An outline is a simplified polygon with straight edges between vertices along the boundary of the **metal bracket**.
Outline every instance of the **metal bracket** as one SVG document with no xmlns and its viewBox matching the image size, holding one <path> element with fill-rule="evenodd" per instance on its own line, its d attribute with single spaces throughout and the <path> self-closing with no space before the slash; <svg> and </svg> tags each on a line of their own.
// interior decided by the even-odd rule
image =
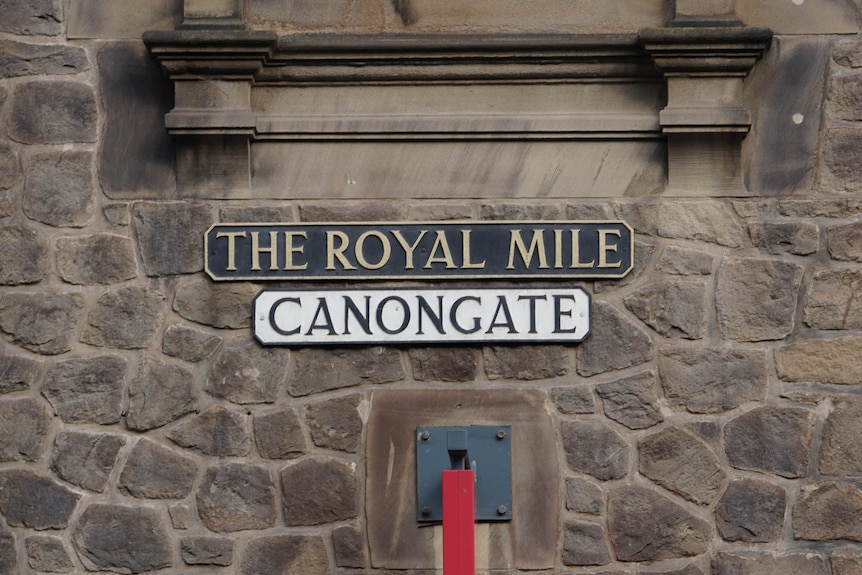
<svg viewBox="0 0 862 575">
<path fill-rule="evenodd" d="M 418 427 L 416 431 L 417 493 L 417 521 L 422 522 L 442 522 L 442 471 L 452 469 L 470 469 L 474 471 L 475 481 L 475 521 L 510 521 L 512 516 L 511 430 L 509 426 L 467 426 L 463 427 Z"/>
</svg>

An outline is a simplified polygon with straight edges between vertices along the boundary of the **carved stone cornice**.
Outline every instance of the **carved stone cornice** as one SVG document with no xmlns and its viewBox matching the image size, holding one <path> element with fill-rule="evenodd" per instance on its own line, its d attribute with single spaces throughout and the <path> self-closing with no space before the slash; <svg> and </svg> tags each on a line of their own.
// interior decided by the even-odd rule
<svg viewBox="0 0 862 575">
<path fill-rule="evenodd" d="M 772 30 L 731 25 L 719 26 L 698 26 L 691 23 L 689 25 L 644 29 L 639 32 L 639 40 L 653 60 L 656 67 L 668 81 L 668 105 L 660 114 L 663 133 L 746 132 L 750 129 L 750 116 L 742 101 L 742 82 L 771 44 Z"/>
</svg>

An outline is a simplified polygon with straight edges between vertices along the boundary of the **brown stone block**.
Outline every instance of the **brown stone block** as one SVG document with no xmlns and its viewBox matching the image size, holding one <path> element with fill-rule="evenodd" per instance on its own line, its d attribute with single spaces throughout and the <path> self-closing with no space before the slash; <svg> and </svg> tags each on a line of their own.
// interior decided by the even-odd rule
<svg viewBox="0 0 862 575">
<path fill-rule="evenodd" d="M 828 569 L 823 559 L 816 554 L 799 552 L 782 555 L 771 553 L 741 552 L 720 552 L 712 559 L 712 574 L 717 575 L 827 575 Z"/>
<path fill-rule="evenodd" d="M 752 115 L 752 130 L 742 142 L 742 154 L 745 185 L 753 193 L 766 195 L 807 194 L 814 184 L 815 164 L 821 123 L 824 82 L 829 64 L 829 41 L 825 38 L 807 36 L 799 38 L 781 37 L 774 40 L 774 47 L 765 54 L 763 60 L 753 70 L 745 85 L 745 101 L 748 108 L 755 111 Z M 793 5 L 790 10 L 775 10 L 786 13 L 793 12 L 798 6 Z M 803 75 L 798 70 L 807 70 Z M 754 25 L 746 19 L 746 24 Z"/>
<path fill-rule="evenodd" d="M 862 541 L 862 492 L 854 484 L 835 482 L 824 482 L 804 489 L 793 509 L 793 529 L 795 538 L 816 541 L 826 541 L 841 540 Z"/>
<path fill-rule="evenodd" d="M 97 53 L 102 107 L 105 113 L 102 143 L 98 160 L 100 181 L 105 194 L 114 199 L 167 199 L 173 197 L 176 187 L 174 143 L 164 127 L 164 116 L 170 109 L 173 99 L 172 87 L 141 41 L 135 42 L 110 42 L 101 47 Z M 137 15 L 145 12 L 154 2 L 148 2 L 143 6 L 136 6 L 134 10 L 125 11 L 127 21 L 132 14 Z M 124 4 L 99 3 L 95 10 Z"/>
<path fill-rule="evenodd" d="M 144 31 L 160 29 L 173 29 L 182 22 L 182 0 L 149 0 L 145 3 L 105 2 L 101 0 L 72 0 L 70 4 L 69 22 L 67 34 L 69 38 L 130 38 L 139 39 Z M 45 4 L 49 0 L 39 0 Z"/>
<path fill-rule="evenodd" d="M 435 542 L 440 536 L 440 528 L 420 527 L 416 515 L 416 426 L 510 425 L 512 441 L 513 521 L 504 523 L 480 524 L 491 548 L 488 569 L 551 569 L 555 564 L 561 503 L 559 496 L 561 480 L 555 446 L 557 441 L 551 418 L 545 407 L 546 394 L 533 390 L 381 390 L 374 393 L 367 434 L 366 518 L 372 566 L 388 569 L 435 569 Z"/>
</svg>

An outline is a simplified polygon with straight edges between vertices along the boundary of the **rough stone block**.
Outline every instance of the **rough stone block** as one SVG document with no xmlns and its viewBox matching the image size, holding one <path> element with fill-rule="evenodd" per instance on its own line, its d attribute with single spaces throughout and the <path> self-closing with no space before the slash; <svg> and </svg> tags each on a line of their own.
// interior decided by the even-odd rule
<svg viewBox="0 0 862 575">
<path fill-rule="evenodd" d="M 159 292 L 130 285 L 104 294 L 89 312 L 81 341 L 94 346 L 124 349 L 142 349 L 148 347 L 155 337 L 164 319 L 166 312 L 165 296 Z"/>
<path fill-rule="evenodd" d="M 567 347 L 558 345 L 534 346 L 528 345 L 516 346 L 497 346 L 485 347 L 483 351 L 486 375 L 490 379 L 502 379 L 537 380 L 563 376 L 568 372 L 569 356 Z"/>
<path fill-rule="evenodd" d="M 332 539 L 336 566 L 344 568 L 349 568 L 360 569 L 368 566 L 368 554 L 366 548 L 366 544 L 361 530 L 351 526 L 336 527 L 332 532 Z"/>
<path fill-rule="evenodd" d="M 803 267 L 778 260 L 747 258 L 726 258 L 719 268 L 715 298 L 719 330 L 723 339 L 738 341 L 757 341 L 781 339 L 790 334 L 794 327 L 797 298 L 803 274 Z"/>
<path fill-rule="evenodd" d="M 18 469 L 10 469 L 0 473 L 0 509 L 8 525 L 14 527 L 26 527 L 37 530 L 56 529 L 65 529 L 74 511 L 81 496 L 48 477 L 38 475 L 28 470 Z"/>
<path fill-rule="evenodd" d="M 177 530 L 185 530 L 190 528 L 192 521 L 192 512 L 190 506 L 184 503 L 176 503 L 168 506 L 168 512 L 172 527 Z"/>
<path fill-rule="evenodd" d="M 577 347 L 577 372 L 585 377 L 642 364 L 653 358 L 653 346 L 651 338 L 641 327 L 621 314 L 606 302 L 594 301 L 592 305 L 591 318 L 591 335 Z"/>
<path fill-rule="evenodd" d="M 764 351 L 718 348 L 671 347 L 662 347 L 659 354 L 659 373 L 665 397 L 673 408 L 683 408 L 694 413 L 715 413 L 733 409 L 748 401 L 755 401 L 766 397 L 768 383 L 767 360 Z"/>
<path fill-rule="evenodd" d="M 716 524 L 721 537 L 727 541 L 738 541 L 759 543 L 779 540 L 782 535 L 786 504 L 786 492 L 779 486 L 762 480 L 744 478 L 730 483 L 715 507 Z"/>
<path fill-rule="evenodd" d="M 660 283 L 649 284 L 628 295 L 624 301 L 627 308 L 636 316 L 660 334 L 669 337 L 679 337 L 689 339 L 702 339 L 706 331 L 706 311 L 707 285 L 705 281 L 676 280 L 667 280 Z"/>
<path fill-rule="evenodd" d="M 165 128 L 164 117 L 171 107 L 173 96 L 172 85 L 141 42 L 109 42 L 101 46 L 97 53 L 101 102 L 105 114 L 104 127 L 98 162 L 100 183 L 107 196 L 114 199 L 167 199 L 173 197 L 176 188 L 175 154 L 173 141 Z M 123 10 L 124 20 L 128 22 L 152 9 L 153 1 L 132 10 Z M 90 16 L 105 10 L 116 10 L 110 2 L 91 6 Z M 134 163 L 127 160 L 131 157 L 135 158 Z"/>
<path fill-rule="evenodd" d="M 36 75 L 52 75 L 73 74 L 83 72 L 89 69 L 89 65 L 86 54 L 83 48 L 58 44 L 35 44 L 18 42 L 11 40 L 2 40 L 0 44 L 0 57 L 3 61 L 4 65 L 0 73 L 0 78 L 9 78 Z"/>
<path fill-rule="evenodd" d="M 353 518 L 358 515 L 359 478 L 353 466 L 339 460 L 315 457 L 286 467 L 281 471 L 282 501 L 285 525 L 298 526 L 319 525 Z"/>
<path fill-rule="evenodd" d="M 815 554 L 807 553 L 790 553 L 783 555 L 772 553 L 760 553 L 720 552 L 712 560 L 712 574 L 717 575 L 827 575 L 828 569 L 823 559 Z"/>
<path fill-rule="evenodd" d="M 853 330 L 862 328 L 862 270 L 854 269 L 839 269 L 837 270 L 824 270 L 817 272 L 811 277 L 805 297 L 804 310 L 804 319 L 806 324 L 815 329 Z"/>
<path fill-rule="evenodd" d="M 129 204 L 124 202 L 109 202 L 102 205 L 102 211 L 107 222 L 113 226 L 124 227 L 131 225 L 131 216 Z"/>
<path fill-rule="evenodd" d="M 575 477 L 567 477 L 565 482 L 566 492 L 566 509 L 574 512 L 595 515 L 601 515 L 604 501 L 604 496 L 602 488 L 598 485 L 590 481 Z"/>
<path fill-rule="evenodd" d="M 855 192 L 862 189 L 862 176 L 856 168 L 858 158 L 862 152 L 862 129 L 854 127 L 836 127 L 827 129 L 825 134 L 821 153 L 822 163 L 821 179 L 820 184 L 825 191 L 844 192 Z"/>
<path fill-rule="evenodd" d="M 197 386 L 192 373 L 181 367 L 157 361 L 144 357 L 139 364 L 136 374 L 130 383 L 129 392 L 129 404 L 126 421 L 127 428 L 136 431 L 144 431 L 165 425 L 196 409 L 198 398 Z"/>
<path fill-rule="evenodd" d="M 67 152 L 50 152 L 33 156 L 30 160 L 25 179 L 23 198 L 23 209 L 28 218 L 56 227 L 82 227 L 92 220 L 94 212 L 96 195 L 91 170 L 92 156 L 91 152 Z"/>
<path fill-rule="evenodd" d="M 62 32 L 63 13 L 60 0 L 6 0 L 0 3 L 0 31 L 23 35 L 56 35 Z"/>
<path fill-rule="evenodd" d="M 229 566 L 233 563 L 234 543 L 233 539 L 222 537 L 187 537 L 180 540 L 183 561 L 188 565 L 200 565 Z"/>
<path fill-rule="evenodd" d="M 251 327 L 251 303 L 261 287 L 250 283 L 238 282 L 215 283 L 203 278 L 196 277 L 181 283 L 177 289 L 173 305 L 175 311 L 184 318 L 197 323 L 218 328 L 238 329 Z"/>
<path fill-rule="evenodd" d="M 833 575 L 858 575 L 862 574 L 862 557 L 852 549 L 836 549 L 831 555 L 831 563 Z"/>
<path fill-rule="evenodd" d="M 18 154 L 13 150 L 9 144 L 4 141 L 0 141 L 0 190 L 9 189 L 19 184 L 21 176 L 21 168 L 19 164 Z M 0 94 L 0 108 L 2 108 L 2 102 L 3 98 Z"/>
<path fill-rule="evenodd" d="M 47 536 L 30 536 L 25 539 L 25 547 L 30 568 L 40 572 L 59 573 L 70 573 L 74 571 L 75 566 L 70 557 L 63 540 L 59 537 Z M 0 572 L 3 572 L 2 566 Z"/>
<path fill-rule="evenodd" d="M 804 477 L 807 473 L 811 442 L 816 421 L 815 413 L 801 408 L 787 407 L 761 407 L 740 415 L 726 424 L 724 431 L 724 439 L 725 451 L 729 461 L 733 467 L 770 473 L 789 478 Z"/>
<path fill-rule="evenodd" d="M 458 220 L 471 220 L 476 218 L 473 206 L 469 204 L 455 203 L 437 203 L 423 202 L 409 207 L 409 219 L 412 221 L 435 221 Z"/>
<path fill-rule="evenodd" d="M 35 231 L 16 224 L 11 224 L 0 227 L 0 245 L 4 245 L 4 249 L 0 251 L 0 285 L 14 285 L 34 283 L 44 278 L 48 269 L 47 246 L 42 236 Z"/>
<path fill-rule="evenodd" d="M 121 449 L 126 443 L 126 439 L 122 436 L 103 434 L 94 434 L 82 432 L 62 432 L 56 436 L 50 469 L 63 480 L 88 490 L 100 493 L 105 489 Z"/>
<path fill-rule="evenodd" d="M 702 441 L 679 427 L 669 427 L 642 439 L 638 442 L 639 464 L 638 469 L 641 474 L 667 489 L 691 501 L 704 505 L 710 504 L 717 495 L 723 484 L 725 475 L 717 458 Z"/>
<path fill-rule="evenodd" d="M 21 399 L 0 400 L 0 435 L 4 440 L 0 445 L 0 462 L 19 461 L 37 461 L 42 453 L 51 424 L 51 418 L 45 406 L 36 398 L 26 397 Z"/>
<path fill-rule="evenodd" d="M 15 539 L 12 533 L 4 529 L 0 531 L 0 574 L 7 575 L 19 575 L 17 553 Z"/>
<path fill-rule="evenodd" d="M 121 490 L 136 498 L 163 499 L 182 499 L 190 492 L 197 473 L 197 466 L 192 459 L 147 438 L 142 438 L 133 447 L 120 475 L 118 486 Z"/>
<path fill-rule="evenodd" d="M 62 237 L 56 241 L 56 253 L 58 273 L 65 282 L 81 285 L 108 285 L 118 283 L 135 278 L 137 274 L 137 267 L 133 240 L 112 234 L 99 234 L 83 237 Z"/>
<path fill-rule="evenodd" d="M 476 379 L 478 361 L 476 349 L 468 347 L 449 348 L 443 347 L 434 347 L 432 348 L 412 348 L 408 350 L 412 366 L 414 379 L 420 381 L 470 382 Z"/>
<path fill-rule="evenodd" d="M 799 539 L 815 541 L 824 541 L 843 540 L 862 541 L 862 491 L 850 483 L 825 482 L 804 488 L 793 509 L 792 518 L 794 536 Z"/>
<path fill-rule="evenodd" d="M 148 202 L 140 202 L 133 205 L 133 219 L 135 232 L 139 245 L 145 273 L 150 276 L 193 273 L 203 270 L 203 257 L 204 232 L 213 222 L 210 206 L 203 204 L 166 202 L 162 203 Z"/>
<path fill-rule="evenodd" d="M 833 59 L 835 63 L 841 66 L 851 68 L 862 68 L 862 42 L 855 40 L 838 41 L 835 45 L 833 52 Z"/>
<path fill-rule="evenodd" d="M 862 353 L 862 337 L 848 336 L 840 338 L 803 341 L 775 348 L 774 353 L 777 375 L 783 380 L 793 382 L 815 382 L 835 384 L 855 385 L 862 381 L 862 363 L 858 359 Z"/>
<path fill-rule="evenodd" d="M 859 424 L 862 419 L 862 398 L 851 395 L 841 395 L 833 398 L 833 410 L 828 416 L 822 430 L 819 458 L 819 470 L 821 474 L 829 476 L 841 476 L 852 477 L 862 475 L 862 428 Z"/>
<path fill-rule="evenodd" d="M 686 276 L 695 275 L 707 275 L 711 274 L 715 258 L 706 252 L 681 248 L 674 246 L 668 246 L 662 251 L 656 264 L 656 270 L 669 274 Z"/>
<path fill-rule="evenodd" d="M 827 230 L 827 243 L 830 256 L 834 259 L 839 261 L 862 262 L 862 248 L 859 247 L 862 242 L 862 224 L 855 222 L 842 226 L 834 227 Z"/>
<path fill-rule="evenodd" d="M 88 143 L 95 142 L 97 137 L 96 130 L 98 119 L 98 113 L 93 87 L 83 83 L 63 81 L 31 81 L 16 86 L 11 99 L 11 117 L 8 129 L 11 138 L 25 144 L 45 144 Z"/>
<path fill-rule="evenodd" d="M 213 367 L 207 378 L 205 389 L 210 395 L 239 404 L 271 403 L 275 401 L 287 375 L 287 362 L 288 352 L 283 349 L 262 347 L 255 342 L 230 340 L 225 342 L 215 359 Z"/>
<path fill-rule="evenodd" d="M 47 370 L 41 391 L 65 423 L 91 423 L 107 425 L 119 422 L 121 416 L 127 366 L 126 360 L 120 357 L 107 355 L 61 361 L 56 363 Z"/>
<path fill-rule="evenodd" d="M 251 445 L 245 415 L 238 411 L 215 405 L 190 419 L 181 423 L 166 433 L 166 437 L 182 447 L 193 449 L 207 455 L 220 457 L 245 456 L 250 452 Z"/>
<path fill-rule="evenodd" d="M 744 227 L 730 205 L 721 201 L 703 200 L 702 201 L 650 202 L 626 203 L 618 206 L 621 215 L 637 232 L 648 235 L 674 239 L 684 239 L 716 244 L 728 247 L 739 247 L 747 243 L 747 235 Z"/>
<path fill-rule="evenodd" d="M 492 221 L 512 221 L 535 220 L 545 221 L 548 220 L 560 220 L 562 216 L 562 210 L 560 205 L 534 203 L 520 204 L 505 202 L 490 203 L 482 204 L 481 209 L 481 219 Z"/>
<path fill-rule="evenodd" d="M 300 456 L 307 451 L 307 442 L 298 416 L 293 409 L 285 409 L 275 412 L 255 415 L 253 422 L 255 442 L 260 456 L 269 459 L 292 459 Z"/>
<path fill-rule="evenodd" d="M 84 298 L 79 294 L 45 293 L 31 293 L 8 293 L 0 297 L 0 327 L 5 332 L 11 334 L 13 342 L 31 351 L 45 355 L 55 355 L 67 352 L 71 349 L 74 326 L 78 324 L 84 308 Z"/>
<path fill-rule="evenodd" d="M 603 527 L 599 524 L 581 521 L 567 521 L 565 528 L 564 544 L 562 559 L 564 565 L 572 566 L 605 565 L 612 561 L 607 541 Z"/>
<path fill-rule="evenodd" d="M 363 383 L 374 384 L 388 383 L 403 380 L 406 376 L 401 363 L 400 353 L 396 349 L 381 347 L 367 347 L 356 349 L 303 349 L 295 352 L 295 369 L 288 383 L 288 391 L 291 396 L 304 396 L 325 391 L 359 385 Z"/>
<path fill-rule="evenodd" d="M 623 438 L 608 426 L 602 423 L 593 421 L 562 422 L 561 428 L 563 447 L 569 467 L 576 471 L 588 474 L 601 480 L 617 479 L 626 475 L 628 471 L 629 447 Z"/>
<path fill-rule="evenodd" d="M 253 539 L 247 545 L 239 571 L 240 575 L 270 575 L 274 573 L 301 573 L 305 575 L 330 575 L 333 571 L 324 542 L 319 536 L 288 535 L 275 535 Z"/>
<path fill-rule="evenodd" d="M 834 120 L 857 121 L 862 120 L 862 82 L 862 74 L 856 73 L 848 74 L 832 74 L 827 94 L 826 109 L 827 116 Z"/>
<path fill-rule="evenodd" d="M 173 551 L 171 541 L 161 522 L 159 513 L 154 508 L 125 506 L 116 504 L 94 503 L 85 509 L 74 528 L 72 536 L 75 548 L 79 558 L 88 571 L 108 571 L 137 574 L 171 567 L 173 562 Z"/>
<path fill-rule="evenodd" d="M 711 524 L 695 516 L 679 505 L 653 491 L 637 486 L 622 486 L 609 493 L 609 531 L 616 558 L 621 561 L 641 562 L 694 556 L 707 552 L 712 536 Z"/>
<path fill-rule="evenodd" d="M 335 203 L 325 204 L 303 204 L 299 205 L 300 219 L 304 222 L 375 222 L 398 221 L 404 220 L 406 214 L 403 206 L 389 202 L 376 202 L 367 204 L 344 205 Z"/>
<path fill-rule="evenodd" d="M 664 419 L 659 408 L 655 374 L 651 372 L 644 372 L 633 376 L 602 384 L 596 386 L 597 393 L 602 398 L 603 412 L 609 418 L 620 423 L 630 429 L 644 429 L 660 423 Z"/>
<path fill-rule="evenodd" d="M 311 438 L 315 445 L 323 448 L 354 453 L 358 451 L 363 425 L 359 412 L 360 403 L 367 403 L 360 394 L 311 404 L 307 407 L 305 417 Z"/>
<path fill-rule="evenodd" d="M 0 345 L 0 394 L 12 393 L 18 391 L 22 391 L 30 388 L 31 384 L 35 383 L 42 367 L 42 362 L 23 356 L 9 354 L 4 346 Z"/>
<path fill-rule="evenodd" d="M 194 328 L 180 324 L 172 324 L 164 331 L 162 343 L 162 352 L 166 355 L 194 363 L 199 362 L 212 356 L 221 344 L 222 338 Z"/>
<path fill-rule="evenodd" d="M 596 405 L 591 388 L 584 386 L 571 386 L 551 389 L 551 397 L 560 413 L 567 414 L 582 414 L 595 413 L 596 409 Z"/>
<path fill-rule="evenodd" d="M 794 255 L 809 255 L 817 252 L 819 248 L 819 229 L 817 225 L 811 222 L 752 222 L 749 227 L 753 245 L 765 253 L 775 255 L 789 254 Z"/>
<path fill-rule="evenodd" d="M 821 107 L 829 65 L 830 43 L 826 38 L 807 36 L 803 37 L 776 37 L 773 41 L 773 48 L 767 52 L 746 80 L 744 94 L 745 106 L 758 112 L 752 115 L 752 127 L 742 144 L 744 180 L 747 189 L 756 194 L 770 196 L 808 193 L 813 187 L 822 113 Z M 805 74 L 798 74 L 799 69 L 807 70 Z M 746 25 L 755 25 L 745 19 Z"/>
<path fill-rule="evenodd" d="M 209 529 L 216 532 L 230 532 L 266 529 L 274 526 L 276 519 L 275 486 L 268 470 L 264 468 L 242 463 L 232 463 L 208 468 L 197 491 L 196 502 L 201 522 Z"/>
</svg>

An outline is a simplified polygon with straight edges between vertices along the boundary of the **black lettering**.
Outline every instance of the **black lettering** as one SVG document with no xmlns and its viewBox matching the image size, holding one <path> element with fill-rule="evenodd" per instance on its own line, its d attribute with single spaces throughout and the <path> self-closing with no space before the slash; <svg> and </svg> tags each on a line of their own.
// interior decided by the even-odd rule
<svg viewBox="0 0 862 575">
<path fill-rule="evenodd" d="M 561 329 L 561 316 L 572 317 L 572 310 L 562 311 L 561 303 L 564 298 L 575 302 L 575 297 L 572 295 L 562 295 L 554 294 L 554 322 L 555 328 L 553 333 L 573 333 L 576 331 L 577 327 L 570 329 Z"/>
<path fill-rule="evenodd" d="M 494 328 L 499 327 L 508 327 L 508 333 L 517 333 L 505 296 L 499 294 L 498 299 L 498 304 L 496 309 L 490 326 L 485 333 L 489 334 L 493 333 Z M 501 310 L 505 316 L 506 321 L 502 323 L 496 322 Z"/>
<path fill-rule="evenodd" d="M 355 304 L 351 298 L 347 296 L 343 296 L 345 301 L 344 327 L 344 334 L 350 334 L 349 327 L 349 317 L 352 313 L 353 316 L 360 325 L 366 334 L 371 335 L 370 320 L 370 296 L 365 296 L 365 315 L 363 316 L 360 309 Z"/>
<path fill-rule="evenodd" d="M 398 296 L 389 296 L 378 303 L 376 316 L 379 327 L 386 333 L 391 335 L 400 333 L 404 331 L 408 325 L 411 317 L 410 310 L 406 301 Z M 402 323 L 398 328 L 391 330 L 385 325 L 383 320 L 384 308 L 389 301 L 395 301 L 400 303 L 404 311 L 404 315 Z"/>
<path fill-rule="evenodd" d="M 465 296 L 455 301 L 450 310 L 450 321 L 457 331 L 463 334 L 470 334 L 475 333 L 480 330 L 480 318 L 476 317 L 473 318 L 474 322 L 473 328 L 468 330 L 462 327 L 457 320 L 457 311 L 461 304 L 466 301 L 474 301 L 481 304 L 480 298 L 473 296 Z"/>
<path fill-rule="evenodd" d="M 536 326 L 536 300 L 542 300 L 546 302 L 547 296 L 541 296 L 536 295 L 532 296 L 519 296 L 518 301 L 527 300 L 529 301 L 530 319 L 530 324 L 529 333 L 533 334 L 537 333 Z"/>
<path fill-rule="evenodd" d="M 305 335 L 312 335 L 314 330 L 319 329 L 328 329 L 328 335 L 337 335 L 336 331 L 335 331 L 328 306 L 325 298 L 321 297 L 317 299 L 319 303 L 314 315 L 311 326 Z M 322 311 L 326 323 L 321 325 L 316 324 L 319 316 Z"/>
<path fill-rule="evenodd" d="M 417 334 L 424 334 L 422 325 L 423 310 L 440 334 L 445 334 L 443 326 L 443 296 L 438 296 L 438 313 L 435 315 L 434 311 L 423 296 L 417 296 L 417 300 L 419 308 L 418 315 L 418 329 Z"/>
<path fill-rule="evenodd" d="M 281 329 L 277 324 L 275 317 L 278 309 L 285 302 L 295 303 L 301 306 L 299 298 L 286 297 L 278 300 L 270 307 L 269 320 L 270 326 L 279 334 L 285 336 L 290 336 L 299 333 L 301 326 L 289 331 Z"/>
</svg>

